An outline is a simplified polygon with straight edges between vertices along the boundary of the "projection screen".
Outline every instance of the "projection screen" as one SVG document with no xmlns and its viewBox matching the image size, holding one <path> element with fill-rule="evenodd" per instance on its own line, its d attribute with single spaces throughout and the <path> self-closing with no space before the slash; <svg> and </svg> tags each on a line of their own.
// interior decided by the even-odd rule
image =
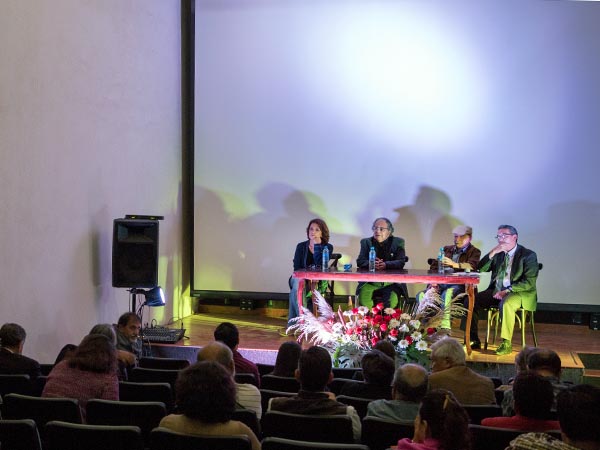
<svg viewBox="0 0 600 450">
<path fill-rule="evenodd" d="M 598 306 L 599 202 L 600 87 L 600 8 L 592 2 L 548 1 L 509 1 L 495 2 L 453 1 L 195 0 L 194 292 L 264 293 L 266 299 L 286 295 L 296 243 L 305 240 L 308 220 L 320 216 L 328 223 L 335 252 L 343 253 L 342 262 L 355 262 L 361 238 L 370 236 L 373 218 L 386 215 L 394 223 L 395 235 L 405 238 L 409 268 L 424 268 L 439 246 L 452 243 L 452 227 L 464 223 L 474 227 L 474 244 L 487 253 L 494 245 L 497 225 L 512 224 L 519 230 L 519 243 L 535 251 L 544 267 L 538 279 L 539 303 Z M 354 293 L 355 285 L 337 284 L 337 294 Z M 487 286 L 489 275 L 483 275 L 480 286 Z"/>
</svg>

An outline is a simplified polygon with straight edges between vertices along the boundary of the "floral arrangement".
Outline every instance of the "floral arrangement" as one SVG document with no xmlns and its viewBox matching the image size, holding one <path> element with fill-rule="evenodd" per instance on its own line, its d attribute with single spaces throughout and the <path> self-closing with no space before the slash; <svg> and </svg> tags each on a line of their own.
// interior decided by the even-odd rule
<svg viewBox="0 0 600 450">
<path fill-rule="evenodd" d="M 379 341 L 387 340 L 395 347 L 397 355 L 406 362 L 415 362 L 425 366 L 429 364 L 428 350 L 430 343 L 438 338 L 436 331 L 446 313 L 456 317 L 466 314 L 466 310 L 458 300 L 467 294 L 461 294 L 452 299 L 449 305 L 445 305 L 436 288 L 428 288 L 421 302 L 399 308 L 385 308 L 382 302 L 371 308 L 360 306 L 354 307 L 350 297 L 348 310 L 344 311 L 339 307 L 336 313 L 317 290 L 313 291 L 313 300 L 317 305 L 318 315 L 314 315 L 306 308 L 302 307 L 302 315 L 294 319 L 287 331 L 298 335 L 298 341 L 307 340 L 313 344 L 325 347 L 332 353 L 333 363 L 335 367 L 351 367 L 358 366 L 363 353 L 369 350 Z"/>
</svg>

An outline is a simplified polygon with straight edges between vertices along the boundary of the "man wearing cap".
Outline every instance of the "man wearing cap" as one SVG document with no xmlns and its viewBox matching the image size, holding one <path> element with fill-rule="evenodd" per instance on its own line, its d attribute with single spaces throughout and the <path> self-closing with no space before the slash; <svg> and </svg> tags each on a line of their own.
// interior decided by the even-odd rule
<svg viewBox="0 0 600 450">
<path fill-rule="evenodd" d="M 501 330 L 502 343 L 496 351 L 496 355 L 509 355 L 512 351 L 512 340 L 515 318 L 515 312 L 521 307 L 527 310 L 532 311 L 536 309 L 537 299 L 536 281 L 539 269 L 536 253 L 518 244 L 518 234 L 516 228 L 510 225 L 499 225 L 496 237 L 498 244 L 480 260 L 477 269 L 481 272 L 491 272 L 491 280 L 487 289 L 476 295 L 470 331 L 472 349 L 480 349 L 481 345 L 478 336 L 478 320 L 481 310 L 494 306 L 499 307 L 502 321 Z M 465 329 L 467 320 L 463 317 L 461 324 L 461 329 Z"/>
<path fill-rule="evenodd" d="M 457 271 L 470 271 L 476 269 L 480 259 L 481 251 L 471 243 L 472 239 L 472 227 L 465 225 L 459 225 L 452 230 L 454 238 L 454 244 L 443 247 L 444 254 L 443 265 Z M 449 308 L 451 300 L 457 295 L 465 292 L 465 285 L 453 285 L 443 284 L 441 285 L 428 285 L 428 289 L 432 287 L 436 289 L 444 301 L 447 312 L 444 316 L 438 334 L 441 335 L 450 335 L 451 324 L 451 320 Z M 438 263 L 437 259 L 433 259 L 430 266 L 430 270 L 437 271 L 438 267 Z M 423 299 L 424 291 L 418 293 L 416 297 L 419 302 Z"/>
</svg>

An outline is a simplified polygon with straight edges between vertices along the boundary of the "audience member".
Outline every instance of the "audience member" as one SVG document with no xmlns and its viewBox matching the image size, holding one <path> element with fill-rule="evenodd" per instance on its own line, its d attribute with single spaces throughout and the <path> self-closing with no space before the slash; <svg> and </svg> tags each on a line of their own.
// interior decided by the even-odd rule
<svg viewBox="0 0 600 450">
<path fill-rule="evenodd" d="M 232 350 L 221 342 L 215 341 L 204 346 L 197 354 L 197 358 L 198 362 L 209 361 L 217 362 L 224 366 L 229 372 L 235 384 L 236 390 L 236 401 L 241 407 L 252 410 L 256 413 L 258 419 L 260 419 L 262 414 L 261 399 L 261 394 L 257 387 L 251 384 L 236 383 L 234 377 L 235 373 L 235 369 Z"/>
<path fill-rule="evenodd" d="M 526 372 L 528 371 L 527 364 L 527 359 L 528 357 L 536 347 L 526 346 L 519 351 L 515 358 L 515 376 L 509 379 L 508 384 L 504 384 L 496 388 L 496 390 L 504 391 L 512 389 L 515 377 L 522 373 Z"/>
<path fill-rule="evenodd" d="M 528 310 L 535 310 L 537 302 L 536 282 L 539 269 L 536 253 L 518 244 L 518 234 L 516 228 L 510 225 L 499 225 L 497 233 L 498 244 L 487 254 L 480 261 L 477 268 L 480 272 L 492 272 L 491 280 L 487 289 L 477 294 L 471 322 L 470 336 L 472 349 L 480 349 L 481 345 L 478 335 L 478 319 L 481 311 L 492 306 L 500 307 L 502 320 L 501 332 L 502 342 L 496 351 L 496 355 L 507 355 L 512 353 L 512 339 L 516 312 L 518 308 L 522 307 Z M 465 329 L 467 318 L 463 317 L 461 324 L 461 329 Z"/>
<path fill-rule="evenodd" d="M 205 361 L 196 363 L 181 371 L 175 386 L 177 409 L 181 414 L 171 414 L 163 418 L 159 425 L 177 432 L 196 435 L 215 436 L 245 435 L 250 439 L 253 450 L 260 450 L 261 446 L 256 436 L 249 427 L 239 421 L 231 420 L 236 406 L 236 388 L 230 373 L 222 364 L 212 361 Z"/>
<path fill-rule="evenodd" d="M 127 380 L 127 367 L 135 366 L 135 355 L 129 351 L 117 349 L 118 369 L 118 375 L 120 380 Z M 117 335 L 114 328 L 111 324 L 103 323 L 93 326 L 89 333 L 90 334 L 100 334 L 104 335 L 112 341 L 116 348 L 117 344 Z"/>
<path fill-rule="evenodd" d="M 214 340 L 222 342 L 230 348 L 233 354 L 233 358 L 235 366 L 235 373 L 249 373 L 254 375 L 256 382 L 256 386 L 260 389 L 260 377 L 258 369 L 255 363 L 243 357 L 238 351 L 239 341 L 239 332 L 237 328 L 234 324 L 227 322 L 222 322 L 214 331 Z"/>
<path fill-rule="evenodd" d="M 64 360 L 55 366 L 49 374 L 41 397 L 68 397 L 78 399 L 82 414 L 82 418 L 85 419 L 85 408 L 89 399 L 94 398 L 113 400 L 119 400 L 119 384 L 117 374 L 117 361 L 116 350 L 113 343 L 105 335 L 94 334 L 85 336 L 73 356 Z"/>
<path fill-rule="evenodd" d="M 116 328 L 117 345 L 116 349 L 127 352 L 131 355 L 121 354 L 119 359 L 123 361 L 126 359 L 126 364 L 133 367 L 142 355 L 142 343 L 139 337 L 141 329 L 141 318 L 132 312 L 126 312 L 119 317 Z"/>
<path fill-rule="evenodd" d="M 451 338 L 444 338 L 431 345 L 431 373 L 429 377 L 429 389 L 446 389 L 452 392 L 462 405 L 474 404 L 495 404 L 494 384 L 490 378 L 478 374 L 466 366 L 465 353 L 461 345 L 455 340 Z"/>
<path fill-rule="evenodd" d="M 548 420 L 553 402 L 553 389 L 550 381 L 533 372 L 522 372 L 516 378 L 513 385 L 514 407 L 517 415 L 509 417 L 492 417 L 486 418 L 481 421 L 481 425 L 501 428 L 505 428 L 529 431 L 539 431 L 556 430 L 560 428 L 558 421 L 554 420 Z"/>
<path fill-rule="evenodd" d="M 403 269 L 405 262 L 405 244 L 404 239 L 392 235 L 394 228 L 390 220 L 384 217 L 375 219 L 372 226 L 373 236 L 371 237 L 362 239 L 360 243 L 360 251 L 357 261 L 357 268 L 362 269 L 368 269 L 369 265 L 369 253 L 372 246 L 375 250 L 376 254 L 375 269 L 379 271 L 384 270 L 396 270 Z M 374 305 L 373 296 L 379 296 L 385 307 L 396 307 L 398 303 L 398 297 L 402 294 L 403 288 L 400 284 L 385 282 L 359 282 L 357 289 L 360 304 L 370 308 Z"/>
<path fill-rule="evenodd" d="M 600 388 L 585 383 L 567 388 L 559 393 L 557 401 L 557 408 L 562 440 L 556 439 L 545 433 L 526 433 L 519 436 L 511 442 L 507 450 L 600 450 Z"/>
<path fill-rule="evenodd" d="M 373 416 L 386 419 L 398 421 L 413 421 L 416 417 L 419 409 L 419 405 L 426 393 L 428 388 L 428 375 L 426 370 L 421 365 L 408 363 L 403 365 L 396 370 L 392 384 L 392 400 L 381 399 L 373 401 L 368 404 L 367 416 Z"/>
<path fill-rule="evenodd" d="M 71 357 L 75 354 L 75 352 L 77 349 L 77 345 L 73 344 L 65 344 L 61 349 L 58 354 L 54 363 L 54 365 L 58 364 L 60 362 Z"/>
<path fill-rule="evenodd" d="M 276 376 L 285 377 L 294 377 L 302 349 L 299 343 L 295 341 L 286 341 L 280 345 L 277 355 L 274 368 L 271 374 Z"/>
<path fill-rule="evenodd" d="M 394 375 L 395 365 L 394 360 L 378 350 L 372 350 L 364 355 L 361 361 L 362 371 L 364 382 L 350 383 L 345 384 L 340 393 L 341 395 L 371 399 L 392 399 L 391 384 Z"/>
<path fill-rule="evenodd" d="M 297 244 L 293 261 L 293 270 L 295 271 L 315 266 L 322 266 L 322 250 L 325 245 L 327 247 L 330 255 L 333 253 L 333 247 L 329 242 L 329 230 L 327 224 L 321 219 L 315 218 L 310 221 L 306 229 L 306 235 L 308 239 Z M 295 323 L 290 320 L 299 316 L 298 291 L 299 279 L 290 277 L 289 282 L 290 287 L 288 319 L 288 327 Z M 326 279 L 318 282 L 317 287 L 320 292 L 324 294 L 328 283 Z M 307 296 L 303 296 L 303 300 L 306 300 L 306 307 L 312 311 L 312 298 L 309 291 Z"/>
<path fill-rule="evenodd" d="M 562 364 L 560 357 L 555 351 L 549 349 L 539 348 L 532 349 L 527 358 L 527 366 L 529 370 L 549 380 L 552 385 L 554 394 L 554 399 L 552 409 L 556 410 L 556 398 L 559 392 L 571 386 L 570 383 L 561 382 L 560 379 Z M 506 390 L 501 404 L 504 416 L 513 416 L 515 412 L 512 390 Z"/>
<path fill-rule="evenodd" d="M 286 397 L 272 398 L 269 402 L 268 410 L 310 415 L 346 415 L 351 416 L 354 440 L 359 441 L 361 432 L 361 424 L 359 416 L 354 408 L 336 401 L 332 393 L 326 392 L 326 387 L 333 378 L 331 358 L 327 350 L 321 347 L 314 346 L 302 351 L 299 361 L 299 365 L 295 375 L 301 386 L 299 393 L 293 397 Z"/>
<path fill-rule="evenodd" d="M 383 340 L 379 340 L 372 348 L 372 350 L 378 350 L 380 351 L 389 357 L 395 362 L 396 355 L 396 351 L 394 346 L 389 340 L 385 339 Z M 356 370 L 352 378 L 353 380 L 364 381 L 364 377 L 362 371 L 363 370 Z"/>
<path fill-rule="evenodd" d="M 455 398 L 451 392 L 439 389 L 430 391 L 424 396 L 414 423 L 415 427 L 413 439 L 405 438 L 398 441 L 397 450 L 470 450 L 470 435 L 468 427 L 469 419 L 468 414 Z"/>
<path fill-rule="evenodd" d="M 40 365 L 37 361 L 22 354 L 23 349 L 26 338 L 26 330 L 21 326 L 14 323 L 5 323 L 0 329 L 0 374 L 25 374 L 29 375 L 31 379 L 37 378 L 41 372 Z"/>
<path fill-rule="evenodd" d="M 454 238 L 454 245 L 443 246 L 444 257 L 442 262 L 445 268 L 450 268 L 456 271 L 468 271 L 475 270 L 480 260 L 481 251 L 471 243 L 472 237 L 472 227 L 465 225 L 459 225 L 452 230 Z M 450 305 L 454 297 L 465 292 L 465 285 L 459 284 L 445 284 L 439 285 L 436 284 L 432 285 L 428 285 L 427 289 L 433 288 L 437 291 L 444 303 L 445 310 L 446 310 L 438 331 L 438 336 L 446 335 L 450 335 L 451 323 Z M 438 262 L 437 258 L 433 258 L 430 265 L 430 270 L 434 271 L 438 271 Z M 416 295 L 416 300 L 420 303 L 425 293 L 424 290 Z"/>
</svg>

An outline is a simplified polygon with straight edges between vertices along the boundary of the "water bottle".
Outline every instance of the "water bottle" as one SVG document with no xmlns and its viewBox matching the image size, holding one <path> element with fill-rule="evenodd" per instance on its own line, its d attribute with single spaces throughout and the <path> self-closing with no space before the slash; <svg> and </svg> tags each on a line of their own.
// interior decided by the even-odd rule
<svg viewBox="0 0 600 450">
<path fill-rule="evenodd" d="M 441 246 L 439 251 L 438 258 L 438 273 L 439 273 L 443 274 L 444 272 L 443 257 L 444 259 L 444 248 L 442 247 Z"/>
<path fill-rule="evenodd" d="M 324 272 L 328 271 L 329 261 L 329 253 L 328 246 L 326 245 L 324 245 L 322 253 L 322 269 Z"/>
<path fill-rule="evenodd" d="M 370 248 L 369 255 L 369 272 L 375 272 L 375 266 L 376 254 L 375 249 L 373 246 Z"/>
</svg>

